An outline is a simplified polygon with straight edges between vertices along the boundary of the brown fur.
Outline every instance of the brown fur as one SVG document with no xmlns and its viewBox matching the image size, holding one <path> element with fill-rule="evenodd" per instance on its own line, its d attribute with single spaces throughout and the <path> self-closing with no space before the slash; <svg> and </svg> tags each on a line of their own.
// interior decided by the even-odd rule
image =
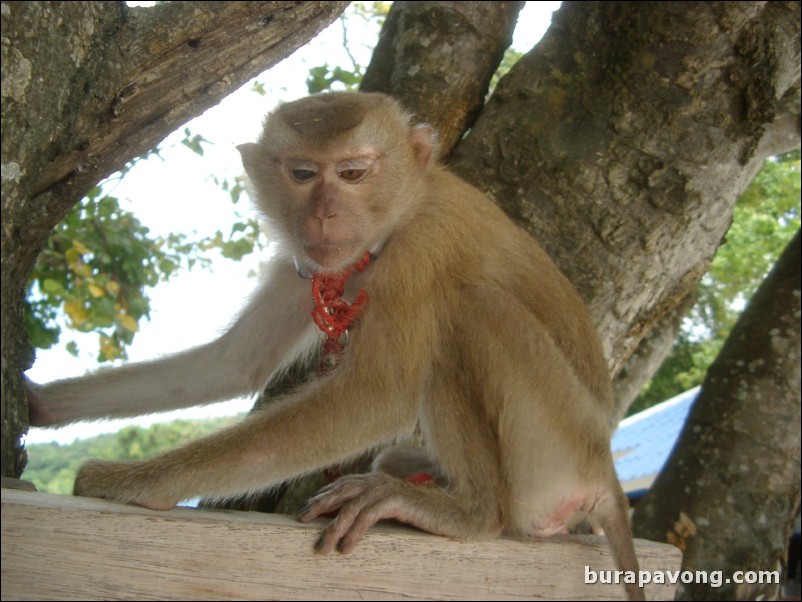
<svg viewBox="0 0 802 602">
<path fill-rule="evenodd" d="M 322 534 L 317 549 L 349 551 L 373 522 L 393 517 L 435 533 L 460 538 L 487 537 L 503 532 L 541 536 L 564 530 L 572 515 L 583 512 L 606 530 L 620 569 L 638 571 L 624 497 L 615 475 L 609 446 L 612 397 L 605 360 L 584 303 L 541 248 L 481 193 L 435 164 L 436 148 L 430 128 L 414 127 L 395 102 L 383 95 L 343 93 L 318 96 L 283 105 L 268 118 L 259 142 L 239 147 L 260 208 L 283 246 L 266 280 L 232 328 L 217 341 L 170 358 L 31 388 L 33 408 L 61 423 L 85 417 L 124 415 L 197 404 L 258 390 L 289 363 L 321 344 L 309 315 L 312 306 L 308 282 L 297 275 L 293 255 L 306 270 L 336 272 L 353 264 L 367 250 L 384 243 L 377 258 L 364 272 L 353 275 L 351 286 L 366 290 L 369 299 L 334 370 L 229 429 L 144 462 L 89 462 L 76 478 L 75 493 L 163 509 L 191 496 L 224 496 L 257 490 L 356 455 L 410 433 L 419 421 L 426 444 L 425 452 L 387 451 L 370 474 L 344 477 L 315 496 L 300 516 L 304 521 L 339 508 L 339 515 Z M 437 478 L 438 486 L 415 486 L 402 477 L 425 470 Z M 643 595 L 632 586 L 630 597 Z"/>
</svg>

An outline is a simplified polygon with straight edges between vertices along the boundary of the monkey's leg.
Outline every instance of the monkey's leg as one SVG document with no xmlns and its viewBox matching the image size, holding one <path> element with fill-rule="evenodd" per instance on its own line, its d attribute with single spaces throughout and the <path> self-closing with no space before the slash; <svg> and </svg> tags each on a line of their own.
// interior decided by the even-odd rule
<svg viewBox="0 0 802 602">
<path fill-rule="evenodd" d="M 467 405 L 466 378 L 459 370 L 439 370 L 440 377 L 431 392 L 431 401 L 424 402 L 426 418 L 422 422 L 425 440 L 431 445 L 431 451 L 392 450 L 378 460 L 378 467 L 391 473 L 380 471 L 364 475 L 354 475 L 343 477 L 316 494 L 299 514 L 299 519 L 304 522 L 339 509 L 338 515 L 323 532 L 315 548 L 323 554 L 335 550 L 349 552 L 363 536 L 370 526 L 383 519 L 395 519 L 432 533 L 462 539 L 494 536 L 501 532 L 503 525 L 502 510 L 505 486 L 499 468 L 498 449 L 492 427 L 484 414 Z M 435 472 L 432 476 L 445 486 L 434 483 L 416 485 L 406 481 L 406 477 L 421 469 Z"/>
<path fill-rule="evenodd" d="M 428 475 L 432 481 L 437 481 L 440 485 L 444 485 L 446 481 L 444 476 L 426 448 L 421 446 L 404 445 L 390 447 L 378 454 L 374 460 L 372 466 L 372 472 L 382 472 L 403 480 L 420 475 Z"/>
</svg>

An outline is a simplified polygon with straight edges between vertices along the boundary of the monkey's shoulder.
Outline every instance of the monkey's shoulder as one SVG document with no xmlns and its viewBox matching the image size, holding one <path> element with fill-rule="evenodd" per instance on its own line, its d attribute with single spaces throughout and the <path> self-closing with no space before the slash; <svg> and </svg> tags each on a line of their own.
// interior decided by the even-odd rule
<svg viewBox="0 0 802 602">
<path fill-rule="evenodd" d="M 537 241 L 506 214 L 488 195 L 445 168 L 435 168 L 427 175 L 426 196 L 418 205 L 411 221 L 401 230 L 411 239 L 410 248 L 420 249 L 429 257 L 442 256 L 443 260 L 459 264 L 461 272 L 477 270 L 483 271 L 490 270 L 496 274 L 508 272 L 505 266 L 513 268 L 508 274 L 515 278 L 534 278 L 533 267 L 537 267 L 541 278 L 544 271 L 559 278 L 559 271 Z M 452 264 L 443 268 L 452 269 Z"/>
<path fill-rule="evenodd" d="M 523 232 L 485 193 L 445 168 L 440 167 L 429 170 L 424 188 L 425 192 L 416 207 L 410 228 L 424 236 L 436 236 L 439 241 L 448 245 L 464 247 L 471 246 L 480 248 L 486 252 L 485 246 L 505 246 L 501 242 L 521 244 Z"/>
</svg>

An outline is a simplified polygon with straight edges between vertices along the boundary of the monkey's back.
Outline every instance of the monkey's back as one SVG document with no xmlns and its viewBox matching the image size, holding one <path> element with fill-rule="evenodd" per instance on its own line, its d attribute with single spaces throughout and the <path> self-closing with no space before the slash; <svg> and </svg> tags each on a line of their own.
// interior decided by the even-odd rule
<svg viewBox="0 0 802 602">
<path fill-rule="evenodd" d="M 406 229 L 426 255 L 426 260 L 435 263 L 432 269 L 459 275 L 463 287 L 491 286 L 510 294 L 541 322 L 580 379 L 609 415 L 612 411 L 612 395 L 608 368 L 597 333 L 584 301 L 535 239 L 517 225 L 494 203 L 484 194 L 445 169 L 431 169 L 427 189 L 433 191 L 421 204 L 416 214 Z M 438 194 L 445 190 L 452 194 Z"/>
</svg>

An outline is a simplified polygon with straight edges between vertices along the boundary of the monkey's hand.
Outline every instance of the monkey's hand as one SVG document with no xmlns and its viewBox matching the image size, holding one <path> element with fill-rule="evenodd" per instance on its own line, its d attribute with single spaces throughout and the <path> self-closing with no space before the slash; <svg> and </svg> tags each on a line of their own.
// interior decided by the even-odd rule
<svg viewBox="0 0 802 602">
<path fill-rule="evenodd" d="M 25 377 L 25 386 L 27 397 L 29 417 L 29 423 L 31 426 L 42 427 L 53 426 L 60 422 L 57 415 L 46 405 L 39 392 L 42 387 Z"/>
<path fill-rule="evenodd" d="M 74 495 L 78 496 L 103 498 L 114 501 L 141 506 L 156 510 L 166 510 L 174 507 L 180 499 L 176 499 L 161 491 L 154 472 L 148 468 L 148 462 L 117 462 L 92 460 L 83 464 L 77 473 L 74 485 Z"/>
<path fill-rule="evenodd" d="M 369 528 L 381 519 L 395 519 L 428 530 L 427 526 L 421 523 L 422 513 L 413 511 L 418 505 L 415 500 L 421 492 L 416 491 L 430 486 L 417 486 L 381 472 L 367 474 L 344 476 L 318 492 L 299 513 L 298 517 L 300 521 L 305 523 L 339 509 L 337 516 L 322 533 L 314 548 L 318 553 L 326 554 L 334 550 L 344 553 L 350 552 L 361 539 Z"/>
</svg>

